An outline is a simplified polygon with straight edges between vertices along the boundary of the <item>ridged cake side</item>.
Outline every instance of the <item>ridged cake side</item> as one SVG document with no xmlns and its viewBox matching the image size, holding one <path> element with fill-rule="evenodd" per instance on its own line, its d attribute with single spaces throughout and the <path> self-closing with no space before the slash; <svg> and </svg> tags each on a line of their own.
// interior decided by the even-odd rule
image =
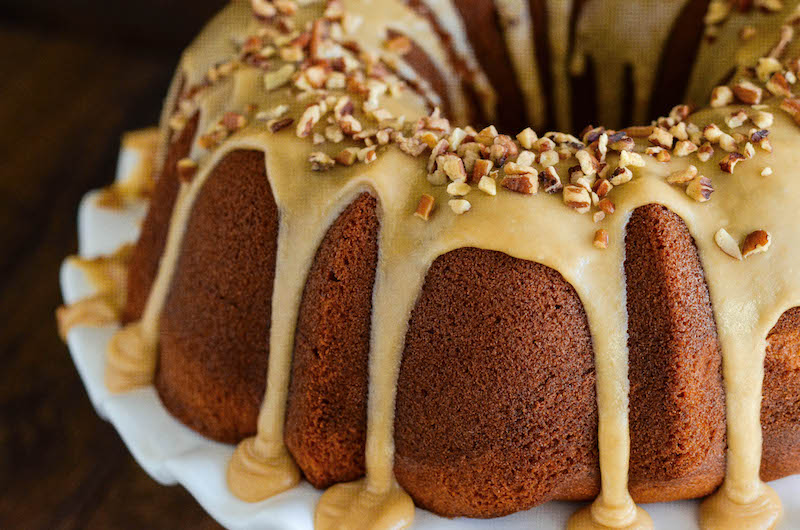
<svg viewBox="0 0 800 530">
<path fill-rule="evenodd" d="M 378 255 L 378 237 L 379 223 L 376 198 L 364 192 L 352 202 L 332 225 L 319 247 L 306 284 L 298 319 L 287 407 L 285 438 L 287 447 L 308 480 L 317 488 L 325 488 L 335 483 L 353 480 L 363 475 L 365 470 L 364 451 L 366 437 L 369 342 L 373 286 Z"/>
<path fill-rule="evenodd" d="M 254 432 L 259 408 L 263 397 L 269 352 L 268 343 L 278 230 L 278 213 L 266 175 L 264 152 L 239 150 L 230 153 L 215 167 L 193 207 L 177 266 L 161 318 L 160 354 L 155 383 L 164 404 L 171 413 L 196 430 L 217 440 L 233 443 Z"/>
<path fill-rule="evenodd" d="M 637 502 L 650 502 L 699 497 L 712 493 L 723 480 L 725 467 L 725 406 L 721 367 L 721 356 L 711 304 L 700 260 L 693 240 L 684 222 L 676 215 L 663 206 L 652 204 L 635 209 L 627 225 L 625 265 L 629 322 L 629 354 L 631 459 L 629 477 L 631 494 Z"/>
<path fill-rule="evenodd" d="M 157 179 L 146 217 L 143 223 L 138 241 L 132 254 L 129 267 L 127 287 L 127 302 L 123 312 L 123 322 L 131 322 L 141 318 L 153 283 L 158 271 L 160 259 L 165 247 L 172 213 L 178 193 L 180 184 L 177 172 L 177 162 L 188 156 L 196 136 L 200 115 L 196 113 L 170 144 L 164 164 Z"/>
<path fill-rule="evenodd" d="M 572 287 L 554 270 L 497 252 L 465 247 L 440 256 L 431 266 L 410 321 L 399 379 L 395 416 L 396 478 L 418 505 L 447 516 L 494 517 L 510 513 L 556 498 L 589 499 L 598 489 L 595 377 L 590 334 L 580 300 Z"/>
</svg>

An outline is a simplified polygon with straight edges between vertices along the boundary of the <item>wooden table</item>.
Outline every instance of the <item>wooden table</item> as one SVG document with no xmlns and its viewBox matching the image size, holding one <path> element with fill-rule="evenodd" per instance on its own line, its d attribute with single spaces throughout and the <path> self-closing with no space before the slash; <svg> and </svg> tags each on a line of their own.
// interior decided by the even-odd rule
<svg viewBox="0 0 800 530">
<path fill-rule="evenodd" d="M 140 0 L 135 2 L 0 0 L 0 227 L 0 522 L 0 528 L 50 529 L 67 528 L 218 528 L 183 488 L 159 486 L 137 466 L 112 427 L 95 414 L 64 345 L 57 336 L 53 310 L 61 303 L 57 271 L 63 258 L 76 251 L 76 214 L 79 200 L 87 190 L 108 184 L 113 177 L 121 133 L 156 123 L 160 105 L 181 49 L 207 18 L 224 0 L 193 1 Z M 185 16 L 176 15 L 192 6 Z"/>
</svg>

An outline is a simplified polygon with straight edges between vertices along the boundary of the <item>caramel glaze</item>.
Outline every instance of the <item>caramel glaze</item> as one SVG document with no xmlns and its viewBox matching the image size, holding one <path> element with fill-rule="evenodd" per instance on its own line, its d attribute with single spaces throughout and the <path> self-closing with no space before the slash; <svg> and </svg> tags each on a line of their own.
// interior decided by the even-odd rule
<svg viewBox="0 0 800 530">
<path fill-rule="evenodd" d="M 143 223 L 139 239 L 132 254 L 128 280 L 128 291 L 127 302 L 124 307 L 123 318 L 124 323 L 132 322 L 141 318 L 152 285 L 158 271 L 159 261 L 165 247 L 170 220 L 180 184 L 177 173 L 177 162 L 189 154 L 197 133 L 199 116 L 195 115 L 169 146 L 162 170 L 156 181 L 155 188 L 148 212 Z"/>
</svg>

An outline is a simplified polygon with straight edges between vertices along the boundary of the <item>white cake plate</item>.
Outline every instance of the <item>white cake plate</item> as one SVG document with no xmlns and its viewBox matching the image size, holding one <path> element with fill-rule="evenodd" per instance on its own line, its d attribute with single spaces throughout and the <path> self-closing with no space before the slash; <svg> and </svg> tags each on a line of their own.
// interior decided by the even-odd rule
<svg viewBox="0 0 800 530">
<path fill-rule="evenodd" d="M 306 482 L 291 490 L 266 501 L 252 504 L 243 502 L 231 495 L 225 484 L 225 470 L 234 447 L 206 439 L 186 427 L 169 415 L 152 387 L 117 395 L 108 393 L 103 380 L 105 348 L 117 326 L 90 327 L 76 326 L 68 334 L 68 347 L 91 400 L 99 415 L 113 424 L 134 457 L 146 472 L 162 485 L 182 484 L 214 519 L 230 529 L 312 530 L 314 508 L 321 493 Z M 147 206 L 143 201 L 119 210 L 103 209 L 96 205 L 97 192 L 89 192 L 81 202 L 78 219 L 79 253 L 83 258 L 113 253 L 121 244 L 135 241 Z M 551 502 L 533 509 L 498 519 L 487 520 L 442 518 L 422 509 L 416 509 L 414 528 L 427 530 L 464 529 L 502 530 L 563 529 L 569 516 L 579 507 L 579 503 Z M 696 500 L 643 505 L 659 529 L 697 529 L 698 504 Z M 782 479 L 771 483 L 783 501 L 785 512 L 783 528 L 800 529 L 800 475 Z M 65 303 L 69 304 L 94 293 L 94 289 L 77 266 L 65 260 L 60 272 L 61 289 Z M 139 163 L 139 152 L 122 148 L 117 173 L 117 180 L 125 179 Z"/>
</svg>

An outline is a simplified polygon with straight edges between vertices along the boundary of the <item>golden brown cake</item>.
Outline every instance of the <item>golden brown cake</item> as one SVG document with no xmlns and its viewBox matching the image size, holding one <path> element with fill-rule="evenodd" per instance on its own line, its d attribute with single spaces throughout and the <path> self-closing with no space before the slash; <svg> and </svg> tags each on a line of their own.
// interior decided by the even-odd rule
<svg viewBox="0 0 800 530">
<path fill-rule="evenodd" d="M 183 56 L 165 107 L 156 183 L 138 244 L 129 257 L 126 292 L 62 310 L 62 322 L 120 320 L 124 325 L 109 343 L 106 379 L 117 393 L 153 383 L 169 413 L 205 436 L 238 445 L 228 468 L 228 486 L 241 500 L 259 501 L 292 487 L 302 477 L 325 491 L 314 515 L 317 528 L 396 528 L 411 525 L 415 505 L 445 516 L 498 517 L 553 500 L 595 500 L 571 518 L 569 528 L 649 528 L 653 524 L 639 503 L 708 497 L 701 510 L 702 528 L 773 528 L 781 516 L 780 499 L 763 481 L 800 472 L 800 285 L 795 199 L 799 194 L 800 99 L 795 99 L 800 47 L 793 37 L 800 1 L 776 1 L 450 0 L 234 1 L 208 25 Z"/>
</svg>

